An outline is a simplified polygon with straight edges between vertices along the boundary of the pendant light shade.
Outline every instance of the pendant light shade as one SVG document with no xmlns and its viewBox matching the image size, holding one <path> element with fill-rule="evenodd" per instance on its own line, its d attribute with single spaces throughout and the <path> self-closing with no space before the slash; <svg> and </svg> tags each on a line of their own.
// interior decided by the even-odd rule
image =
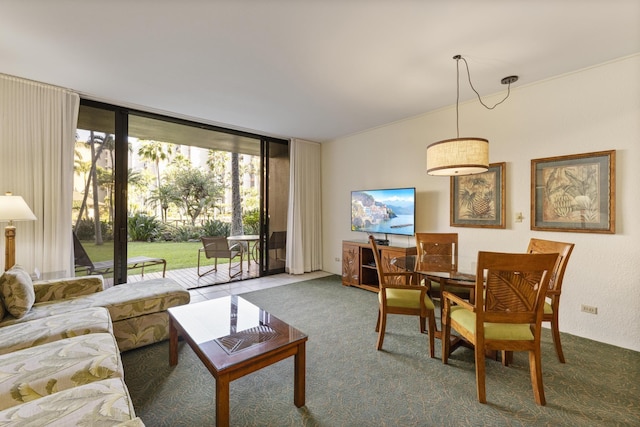
<svg viewBox="0 0 640 427">
<path fill-rule="evenodd" d="M 427 148 L 427 173 L 431 175 L 450 176 L 460 176 L 484 172 L 488 170 L 489 162 L 489 141 L 482 138 L 455 138 L 441 141 L 430 144 Z"/>
<path fill-rule="evenodd" d="M 456 61 L 457 80 L 456 85 L 456 122 L 457 138 L 444 140 L 433 143 L 428 146 L 426 155 L 427 171 L 428 175 L 445 176 L 461 176 L 486 172 L 489 167 L 489 141 L 483 138 L 469 137 L 463 138 L 459 137 L 459 98 L 460 94 L 459 75 L 459 60 L 462 59 L 467 67 L 467 72 L 471 87 L 478 96 L 481 104 L 488 109 L 492 109 L 507 99 L 509 95 L 510 84 L 518 80 L 518 76 L 510 76 L 502 79 L 500 83 L 509 85 L 506 97 L 492 107 L 485 105 L 472 84 L 467 62 L 460 54 L 453 57 Z"/>
</svg>

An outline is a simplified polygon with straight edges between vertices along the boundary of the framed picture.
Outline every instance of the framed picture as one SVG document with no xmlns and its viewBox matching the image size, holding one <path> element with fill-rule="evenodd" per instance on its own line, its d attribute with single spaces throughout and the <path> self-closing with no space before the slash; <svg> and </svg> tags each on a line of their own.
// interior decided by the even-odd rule
<svg viewBox="0 0 640 427">
<path fill-rule="evenodd" d="M 531 230 L 600 233 L 615 233 L 615 150 L 531 160 Z"/>
<path fill-rule="evenodd" d="M 489 169 L 485 172 L 477 174 L 451 177 L 450 182 L 450 225 L 457 227 L 500 228 L 505 228 L 505 162 L 489 164 Z"/>
</svg>

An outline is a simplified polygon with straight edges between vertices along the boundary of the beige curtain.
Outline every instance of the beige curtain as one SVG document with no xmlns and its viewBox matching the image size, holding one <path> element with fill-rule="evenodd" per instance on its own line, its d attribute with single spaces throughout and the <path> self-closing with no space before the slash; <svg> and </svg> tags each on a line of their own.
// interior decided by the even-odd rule
<svg viewBox="0 0 640 427">
<path fill-rule="evenodd" d="M 290 179 L 286 252 L 286 270 L 292 274 L 301 274 L 322 269 L 321 174 L 321 161 L 320 144 L 303 140 L 293 139 L 290 143 Z"/>
<path fill-rule="evenodd" d="M 68 90 L 11 76 L 0 74 L 0 191 L 22 196 L 38 219 L 28 222 L 16 222 L 16 262 L 32 272 L 36 269 L 43 273 L 53 273 L 73 275 L 73 257 L 71 234 L 74 147 L 79 106 L 79 95 Z M 0 242 L 4 249 L 4 231 Z M 4 272 L 4 256 L 0 260 Z"/>
</svg>

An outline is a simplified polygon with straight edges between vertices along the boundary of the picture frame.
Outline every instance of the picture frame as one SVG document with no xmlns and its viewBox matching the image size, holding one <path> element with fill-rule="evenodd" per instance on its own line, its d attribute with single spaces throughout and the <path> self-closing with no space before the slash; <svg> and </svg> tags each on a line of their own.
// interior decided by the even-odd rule
<svg viewBox="0 0 640 427">
<path fill-rule="evenodd" d="M 506 228 L 505 216 L 506 174 L 505 176 L 506 162 L 490 164 L 486 172 L 471 175 L 457 176 L 452 176 L 450 180 L 450 225 L 454 227 L 499 228 Z"/>
<path fill-rule="evenodd" d="M 531 230 L 615 234 L 615 150 L 604 151 L 536 159 L 531 160 Z"/>
</svg>

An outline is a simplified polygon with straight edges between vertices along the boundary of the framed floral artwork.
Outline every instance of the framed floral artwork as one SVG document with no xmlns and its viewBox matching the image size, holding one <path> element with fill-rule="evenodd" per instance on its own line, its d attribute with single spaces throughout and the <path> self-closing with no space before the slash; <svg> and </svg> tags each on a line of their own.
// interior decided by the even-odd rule
<svg viewBox="0 0 640 427">
<path fill-rule="evenodd" d="M 450 182 L 450 225 L 457 227 L 500 228 L 505 228 L 505 172 L 506 164 L 504 162 L 490 164 L 489 169 L 485 172 L 477 174 L 451 177 Z"/>
<path fill-rule="evenodd" d="M 615 150 L 606 151 L 531 160 L 531 230 L 600 233 L 615 234 Z"/>
</svg>

